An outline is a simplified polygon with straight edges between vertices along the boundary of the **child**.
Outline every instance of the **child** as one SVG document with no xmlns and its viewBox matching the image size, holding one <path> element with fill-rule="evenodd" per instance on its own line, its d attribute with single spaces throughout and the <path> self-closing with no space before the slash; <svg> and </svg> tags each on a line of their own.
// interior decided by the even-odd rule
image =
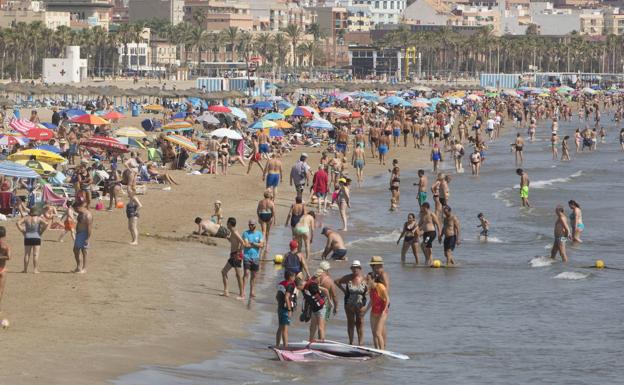
<svg viewBox="0 0 624 385">
<path fill-rule="evenodd" d="M 212 222 L 216 224 L 221 225 L 221 223 L 223 218 L 222 211 L 221 206 L 222 208 L 222 202 L 218 200 L 214 202 L 214 214 L 210 217 L 211 222 Z"/>
<path fill-rule="evenodd" d="M 605 128 L 602 126 L 601 126 L 599 134 L 601 139 L 601 143 L 605 143 L 606 141 L 606 136 L 607 136 Z"/>
<path fill-rule="evenodd" d="M 10 248 L 5 239 L 6 235 L 6 230 L 4 226 L 0 226 L 0 305 L 1 305 L 5 285 L 7 277 L 7 269 L 6 265 L 7 261 L 11 259 L 10 254 Z M 2 307 L 0 306 L 0 311 Z"/>
<path fill-rule="evenodd" d="M 482 236 L 486 239 L 487 239 L 489 231 L 489 221 L 485 218 L 483 213 L 479 213 L 478 216 L 479 221 L 480 219 L 480 225 L 476 226 L 482 228 L 482 231 L 480 232 L 480 236 Z"/>
<path fill-rule="evenodd" d="M 73 202 L 69 201 L 67 203 L 67 210 L 61 219 L 64 227 L 64 231 L 59 238 L 58 242 L 62 242 L 65 235 L 69 232 L 73 240 L 75 240 L 75 235 L 76 233 L 75 229 L 76 225 L 75 219 L 76 217 L 76 213 L 73 207 Z"/>
<path fill-rule="evenodd" d="M 275 347 L 278 347 L 282 341 L 284 347 L 288 347 L 288 327 L 291 322 L 291 316 L 293 311 L 296 306 L 295 281 L 295 273 L 291 271 L 284 271 L 284 281 L 280 282 L 277 289 L 276 298 L 278 305 L 278 309 L 277 309 L 279 325 L 276 335 L 276 342 Z"/>
</svg>

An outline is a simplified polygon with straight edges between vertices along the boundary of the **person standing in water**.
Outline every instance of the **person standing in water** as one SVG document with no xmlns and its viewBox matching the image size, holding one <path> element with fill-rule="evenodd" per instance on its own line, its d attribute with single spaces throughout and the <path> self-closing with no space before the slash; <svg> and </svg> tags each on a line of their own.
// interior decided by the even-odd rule
<svg viewBox="0 0 624 385">
<path fill-rule="evenodd" d="M 243 251 L 244 242 L 241 236 L 238 232 L 236 228 L 237 223 L 235 218 L 231 217 L 227 219 L 227 228 L 230 234 L 228 240 L 230 243 L 230 249 L 229 258 L 221 271 L 224 289 L 223 290 L 222 296 L 229 297 L 228 284 L 228 274 L 231 269 L 234 268 L 239 290 L 239 295 L 236 299 L 244 299 L 244 294 L 243 283 L 241 270 L 243 261 Z"/>
<path fill-rule="evenodd" d="M 442 154 L 439 147 L 437 143 L 435 143 L 431 151 L 431 160 L 433 164 L 433 172 L 437 174 L 438 168 L 438 166 L 439 162 L 443 161 L 442 156 Z"/>
<path fill-rule="evenodd" d="M 363 342 L 363 331 L 364 312 L 367 301 L 367 293 L 368 289 L 363 275 L 360 261 L 354 260 L 351 266 L 351 274 L 348 274 L 335 281 L 335 285 L 344 293 L 344 302 L 345 312 L 347 319 L 347 328 L 349 339 L 349 344 L 353 345 L 354 339 L 354 331 L 357 331 L 358 346 L 361 346 Z"/>
<path fill-rule="evenodd" d="M 250 299 L 255 297 L 255 282 L 256 276 L 260 269 L 260 251 L 264 246 L 264 241 L 262 233 L 256 229 L 257 225 L 256 221 L 252 219 L 248 223 L 249 229 L 244 232 L 241 237 L 242 238 L 244 247 L 243 252 L 243 266 L 244 270 L 243 281 L 243 295 L 244 293 L 247 280 L 249 279 L 250 289 Z"/>
<path fill-rule="evenodd" d="M 582 213 L 580 206 L 575 200 L 571 200 L 567 203 L 572 211 L 570 215 L 570 221 L 572 229 L 572 241 L 578 243 L 582 243 L 582 240 L 580 238 L 581 233 L 583 232 L 585 227 L 583 222 Z"/>
<path fill-rule="evenodd" d="M 554 230 L 554 240 L 553 245 L 551 249 L 551 258 L 555 259 L 558 252 L 561 257 L 563 262 L 568 262 L 565 244 L 567 240 L 571 235 L 570 228 L 568 223 L 568 219 L 565 214 L 564 208 L 561 206 L 557 206 L 555 212 L 556 210 L 557 219 L 555 223 Z"/>
<path fill-rule="evenodd" d="M 443 224 L 443 228 L 438 237 L 439 243 L 442 243 L 443 237 L 444 235 L 444 252 L 446 259 L 447 265 L 455 265 L 455 261 L 452 254 L 456 246 L 461 245 L 460 230 L 460 224 L 458 218 L 453 214 L 450 206 L 445 206 L 443 210 L 444 215 Z"/>
<path fill-rule="evenodd" d="M 569 136 L 565 135 L 561 143 L 561 151 L 562 149 L 561 161 L 570 161 L 569 150 L 568 142 L 569 138 Z"/>
<path fill-rule="evenodd" d="M 396 166 L 391 170 L 390 183 L 389 189 L 391 193 L 391 200 L 390 211 L 396 211 L 399 205 L 400 201 L 400 170 L 398 166 Z"/>
<path fill-rule="evenodd" d="M 284 273 L 284 280 L 278 284 L 276 299 L 278 306 L 277 310 L 278 316 L 278 321 L 279 325 L 276 334 L 276 343 L 275 347 L 279 347 L 282 342 L 285 349 L 288 345 L 288 327 L 291 322 L 291 316 L 295 306 L 296 306 L 296 296 L 295 292 L 296 288 L 295 281 L 295 274 L 287 269 Z"/>
<path fill-rule="evenodd" d="M 363 182 L 363 169 L 365 165 L 365 154 L 362 143 L 358 143 L 352 155 L 352 162 L 353 166 L 356 170 L 356 175 L 357 179 L 358 187 L 361 187 L 361 183 Z"/>
<path fill-rule="evenodd" d="M 350 185 L 351 179 L 347 178 L 341 178 L 339 181 L 339 189 L 337 199 L 340 215 L 343 224 L 342 231 L 348 231 L 348 225 L 347 208 L 351 208 L 350 197 Z"/>
<path fill-rule="evenodd" d="M 520 176 L 520 195 L 521 199 L 522 207 L 530 207 L 529 199 L 529 187 L 530 181 L 527 172 L 522 169 L 521 167 L 516 170 L 517 175 Z"/>
<path fill-rule="evenodd" d="M 471 167 L 472 175 L 478 176 L 479 174 L 481 163 L 481 155 L 479 151 L 477 146 L 476 145 L 473 152 L 470 156 Z"/>
<path fill-rule="evenodd" d="M 479 213 L 477 217 L 478 217 L 480 224 L 476 227 L 480 228 L 479 227 L 481 228 L 480 237 L 484 237 L 486 241 L 487 240 L 489 233 L 489 228 L 490 224 L 488 220 L 485 218 L 483 213 Z"/>
<path fill-rule="evenodd" d="M 404 223 L 403 230 L 399 237 L 397 241 L 397 246 L 403 238 L 403 243 L 401 251 L 401 264 L 405 263 L 407 250 L 411 249 L 413 254 L 415 258 L 415 262 L 418 266 L 418 253 L 417 249 L 418 241 L 418 226 L 415 214 L 411 213 L 407 216 L 407 221 Z"/>
<path fill-rule="evenodd" d="M 551 136 L 551 146 L 552 158 L 553 160 L 557 160 L 558 158 L 558 150 L 557 146 L 559 141 L 559 138 L 556 132 L 553 132 Z"/>
<path fill-rule="evenodd" d="M 269 243 L 269 239 L 271 227 L 275 224 L 276 220 L 276 213 L 274 201 L 274 197 L 270 189 L 264 191 L 263 199 L 259 201 L 257 208 L 257 212 L 258 220 L 260 223 L 265 243 L 263 254 L 265 257 L 268 251 Z"/>
<path fill-rule="evenodd" d="M 513 147 L 515 152 L 515 156 L 516 166 L 520 166 L 522 165 L 524 160 L 523 155 L 523 150 L 525 143 L 520 133 L 518 133 L 514 142 Z"/>
<path fill-rule="evenodd" d="M 428 179 L 423 169 L 419 169 L 418 172 L 419 181 L 418 182 L 418 189 L 417 198 L 419 206 L 419 207 L 424 203 L 427 201 L 427 197 Z"/>
<path fill-rule="evenodd" d="M 366 277 L 366 284 L 370 293 L 370 300 L 364 312 L 365 315 L 370 309 L 371 311 L 370 319 L 372 335 L 375 349 L 385 350 L 385 334 L 384 332 L 388 315 L 389 306 L 390 300 L 388 292 L 385 286 L 377 279 L 373 278 L 373 274 L 369 273 Z"/>
<path fill-rule="evenodd" d="M 432 247 L 433 243 L 436 238 L 436 233 L 440 231 L 441 226 L 438 218 L 435 213 L 431 212 L 429 203 L 427 201 L 421 205 L 418 227 L 423 233 L 421 247 L 426 259 L 425 263 L 430 266 L 432 262 Z"/>
</svg>

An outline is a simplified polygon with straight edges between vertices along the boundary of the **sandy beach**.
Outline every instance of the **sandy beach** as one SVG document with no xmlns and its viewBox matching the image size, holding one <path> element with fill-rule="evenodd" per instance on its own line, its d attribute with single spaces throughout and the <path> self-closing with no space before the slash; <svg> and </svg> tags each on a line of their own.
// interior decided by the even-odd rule
<svg viewBox="0 0 624 385">
<path fill-rule="evenodd" d="M 130 246 L 124 210 L 94 211 L 94 233 L 88 263 L 88 274 L 82 275 L 69 273 L 75 265 L 69 236 L 64 243 L 55 242 L 61 232 L 51 231 L 44 233 L 40 259 L 42 274 L 21 274 L 23 252 L 22 237 L 11 220 L 5 224 L 13 254 L 3 306 L 4 316 L 12 321 L 10 329 L 0 332 L 4 354 L 0 384 L 67 383 L 98 384 L 122 374 L 139 369 L 141 365 L 173 365 L 204 360 L 217 353 L 229 339 L 245 336 L 246 324 L 255 316 L 239 300 L 218 296 L 222 289 L 220 271 L 227 258 L 227 241 L 217 239 L 214 246 L 187 241 L 187 236 L 195 229 L 194 216 L 209 216 L 214 200 L 222 200 L 225 216 L 235 216 L 241 224 L 255 215 L 255 209 L 264 189 L 260 171 L 256 166 L 248 177 L 241 166 L 233 166 L 228 176 L 191 176 L 181 171 L 173 172 L 180 184 L 167 191 L 160 185 L 150 185 L 146 195 L 140 197 L 143 204 L 139 226 L 142 235 L 139 246 Z M 366 176 L 380 175 L 385 178 L 392 159 L 399 158 L 401 166 L 430 168 L 428 149 L 414 151 L 412 147 L 397 149 L 392 147 L 387 166 L 380 166 L 377 160 L 367 159 Z M 294 197 L 294 189 L 282 182 L 278 200 L 278 224 L 283 222 Z M 313 169 L 318 163 L 321 150 L 302 147 L 284 157 L 285 178 L 301 152 L 308 152 Z M 405 186 L 403 199 L 413 199 L 412 186 Z M 122 125 L 137 125 L 141 118 L 123 119 Z M 50 111 L 39 110 L 42 120 L 48 120 Z M 272 245 L 270 255 L 281 250 L 283 245 Z M 389 192 L 379 204 L 389 206 Z"/>
</svg>

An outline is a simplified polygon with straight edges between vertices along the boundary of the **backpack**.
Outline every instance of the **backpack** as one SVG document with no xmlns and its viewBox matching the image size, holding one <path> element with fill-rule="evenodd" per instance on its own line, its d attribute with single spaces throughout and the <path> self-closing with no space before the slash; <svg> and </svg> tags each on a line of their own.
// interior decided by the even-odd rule
<svg viewBox="0 0 624 385">
<path fill-rule="evenodd" d="M 325 303 L 325 299 L 323 295 L 320 290 L 318 282 L 313 278 L 307 281 L 303 289 L 303 293 L 305 301 L 307 306 L 309 306 L 312 312 L 316 312 L 320 310 L 324 307 Z"/>
</svg>

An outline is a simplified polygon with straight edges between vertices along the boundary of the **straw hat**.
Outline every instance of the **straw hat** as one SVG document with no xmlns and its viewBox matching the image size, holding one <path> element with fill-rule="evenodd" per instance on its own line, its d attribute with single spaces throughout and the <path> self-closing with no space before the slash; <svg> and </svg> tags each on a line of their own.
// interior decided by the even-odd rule
<svg viewBox="0 0 624 385">
<path fill-rule="evenodd" d="M 383 265 L 384 263 L 383 258 L 380 256 L 373 256 L 370 261 L 369 264 L 370 265 Z"/>
</svg>

